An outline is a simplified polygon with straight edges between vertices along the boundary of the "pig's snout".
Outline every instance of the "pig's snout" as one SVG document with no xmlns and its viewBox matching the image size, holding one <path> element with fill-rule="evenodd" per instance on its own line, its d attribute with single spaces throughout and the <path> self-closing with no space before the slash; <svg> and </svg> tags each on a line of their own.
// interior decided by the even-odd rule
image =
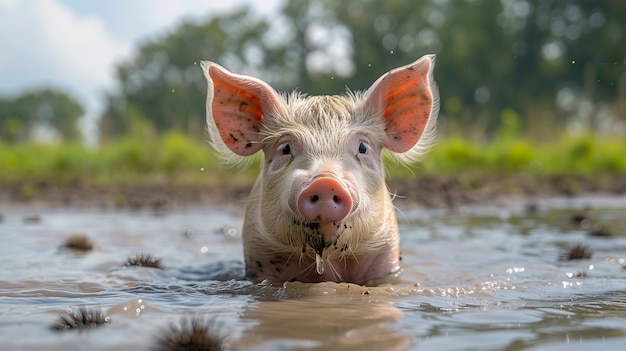
<svg viewBox="0 0 626 351">
<path fill-rule="evenodd" d="M 353 201 L 349 192 L 340 182 L 333 178 L 329 177 L 321 177 L 316 179 L 306 188 L 300 193 L 297 203 L 297 208 L 303 217 L 312 222 L 328 222 L 339 221 L 345 218 L 349 213 L 353 205 Z"/>
</svg>

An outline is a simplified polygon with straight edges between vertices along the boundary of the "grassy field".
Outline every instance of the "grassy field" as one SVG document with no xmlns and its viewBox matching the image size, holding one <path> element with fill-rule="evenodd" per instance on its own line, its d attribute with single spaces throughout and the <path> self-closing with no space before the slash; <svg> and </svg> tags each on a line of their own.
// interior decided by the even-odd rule
<svg viewBox="0 0 626 351">
<path fill-rule="evenodd" d="M 192 140 L 180 133 L 172 132 L 159 137 L 126 139 L 105 143 L 96 148 L 87 148 L 79 144 L 64 143 L 52 145 L 38 144 L 0 144 L 0 184 L 46 181 L 53 183 L 65 184 L 77 182 L 104 185 L 123 183 L 127 184 L 165 181 L 186 184 L 213 184 L 226 182 L 243 185 L 252 181 L 258 172 L 258 160 L 246 169 L 232 169 L 220 163 L 217 156 L 206 142 Z M 421 163 L 407 167 L 388 162 L 388 174 L 391 179 L 400 180 L 421 175 L 482 174 L 512 174 L 527 173 L 539 175 L 567 175 L 626 174 L 626 140 L 618 138 L 595 138 L 589 135 L 571 136 L 564 135 L 547 142 L 535 142 L 517 137 L 499 138 L 483 143 L 470 142 L 462 138 L 452 137 L 441 139 Z"/>
</svg>

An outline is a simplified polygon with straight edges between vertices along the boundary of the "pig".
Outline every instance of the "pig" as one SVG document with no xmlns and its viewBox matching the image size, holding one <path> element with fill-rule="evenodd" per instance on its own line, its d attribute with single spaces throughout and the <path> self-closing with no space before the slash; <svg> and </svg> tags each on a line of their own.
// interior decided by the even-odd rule
<svg viewBox="0 0 626 351">
<path fill-rule="evenodd" d="M 255 281 L 265 280 L 277 283 L 298 281 L 308 283 L 327 281 L 352 283 L 364 285 L 398 273 L 400 269 L 400 236 L 392 198 L 385 181 L 383 151 L 390 154 L 399 163 L 410 164 L 419 160 L 431 145 L 434 137 L 438 112 L 438 91 L 433 78 L 435 55 L 426 55 L 411 64 L 391 70 L 379 78 L 364 92 L 347 91 L 344 95 L 308 96 L 299 92 L 279 93 L 260 79 L 232 73 L 214 62 L 202 61 L 201 66 L 208 83 L 206 106 L 209 142 L 225 160 L 237 163 L 245 160 L 262 150 L 261 172 L 252 188 L 246 207 L 242 232 L 246 277 Z"/>
</svg>

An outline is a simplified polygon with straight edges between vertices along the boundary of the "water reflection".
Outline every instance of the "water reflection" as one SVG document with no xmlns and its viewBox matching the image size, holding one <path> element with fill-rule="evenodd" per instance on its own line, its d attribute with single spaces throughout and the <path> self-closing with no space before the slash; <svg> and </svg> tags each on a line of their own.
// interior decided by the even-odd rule
<svg viewBox="0 0 626 351">
<path fill-rule="evenodd" d="M 406 350 L 414 338 L 410 335 L 393 329 L 392 323 L 403 317 L 404 313 L 396 307 L 391 299 L 357 293 L 348 295 L 314 295 L 292 299 L 263 299 L 242 314 L 242 320 L 251 322 L 254 326 L 247 330 L 239 343 L 242 348 L 254 350 L 287 349 L 331 350 Z"/>
</svg>

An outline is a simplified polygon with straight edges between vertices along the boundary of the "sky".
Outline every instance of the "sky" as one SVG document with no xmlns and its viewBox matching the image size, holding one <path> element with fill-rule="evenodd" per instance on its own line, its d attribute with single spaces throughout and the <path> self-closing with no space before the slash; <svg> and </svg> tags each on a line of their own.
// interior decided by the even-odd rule
<svg viewBox="0 0 626 351">
<path fill-rule="evenodd" d="M 115 87 L 114 70 L 116 63 L 132 57 L 135 46 L 143 41 L 156 37 L 175 27 L 184 18 L 202 19 L 217 15 L 241 6 L 250 5 L 260 12 L 270 14 L 278 8 L 281 0 L 186 0 L 182 1 L 160 0 L 118 0 L 96 1 L 74 0 L 0 0 L 0 96 L 11 97 L 36 88 L 50 87 L 64 91 L 79 101 L 87 110 L 86 116 L 82 119 L 80 127 L 88 138 L 93 138 L 96 126 L 95 121 L 102 109 L 104 92 Z"/>
</svg>

